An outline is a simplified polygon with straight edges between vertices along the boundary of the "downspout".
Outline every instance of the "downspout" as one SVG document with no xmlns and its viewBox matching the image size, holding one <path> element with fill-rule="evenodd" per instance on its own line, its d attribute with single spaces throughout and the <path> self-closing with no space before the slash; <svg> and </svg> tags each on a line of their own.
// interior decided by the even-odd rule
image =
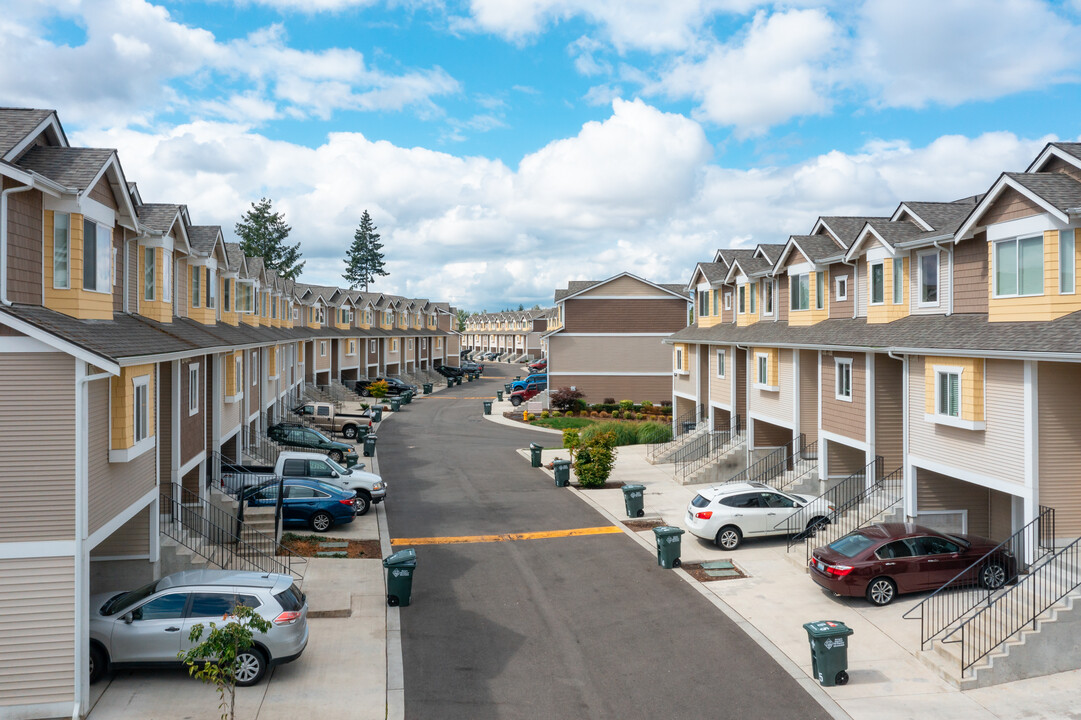
<svg viewBox="0 0 1081 720">
<path fill-rule="evenodd" d="M 30 184 L 6 189 L 0 192 L 0 301 L 5 306 L 11 306 L 12 302 L 8 298 L 8 199 L 9 195 L 36 189 L 32 179 Z"/>
<path fill-rule="evenodd" d="M 937 240 L 932 244 L 940 251 L 946 250 L 948 254 L 948 278 L 949 290 L 947 302 L 947 317 L 953 315 L 953 298 L 954 294 L 953 289 L 954 251 L 954 246 L 952 242 L 948 250 L 947 250 L 938 243 L 942 242 Z"/>
</svg>

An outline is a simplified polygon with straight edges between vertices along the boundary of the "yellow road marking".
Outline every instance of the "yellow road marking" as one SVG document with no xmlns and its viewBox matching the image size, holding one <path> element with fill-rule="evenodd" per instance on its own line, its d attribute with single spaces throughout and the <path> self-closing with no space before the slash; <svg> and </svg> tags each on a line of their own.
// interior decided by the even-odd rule
<svg viewBox="0 0 1081 720">
<path fill-rule="evenodd" d="M 392 540 L 392 545 L 429 545 L 483 543 L 541 539 L 594 535 L 623 533 L 621 529 L 615 526 L 601 526 L 603 527 L 581 528 L 565 530 L 489 535 L 446 537 L 414 538 L 397 538 Z"/>
<path fill-rule="evenodd" d="M 463 399 L 474 400 L 478 399 L 483 400 L 496 400 L 496 396 L 487 396 L 483 397 L 477 396 L 463 396 L 443 397 L 426 396 L 417 399 L 445 399 L 449 400 L 452 399 L 459 400 Z"/>
</svg>

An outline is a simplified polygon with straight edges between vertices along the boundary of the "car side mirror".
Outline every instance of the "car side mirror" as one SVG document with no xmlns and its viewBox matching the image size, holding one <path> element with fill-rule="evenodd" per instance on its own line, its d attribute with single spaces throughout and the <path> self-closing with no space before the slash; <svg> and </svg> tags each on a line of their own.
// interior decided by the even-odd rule
<svg viewBox="0 0 1081 720">
<path fill-rule="evenodd" d="M 332 469 L 331 473 L 331 477 L 336 478 L 340 477 L 337 471 L 333 471 Z"/>
<path fill-rule="evenodd" d="M 128 611 L 122 616 L 122 620 L 127 624 L 131 624 L 134 618 L 132 611 Z"/>
</svg>

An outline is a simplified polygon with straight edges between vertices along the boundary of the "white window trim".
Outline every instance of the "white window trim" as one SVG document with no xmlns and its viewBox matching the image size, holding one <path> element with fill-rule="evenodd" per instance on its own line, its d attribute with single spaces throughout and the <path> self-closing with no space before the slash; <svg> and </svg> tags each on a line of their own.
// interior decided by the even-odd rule
<svg viewBox="0 0 1081 720">
<path fill-rule="evenodd" d="M 917 253 L 918 276 L 917 289 L 918 294 L 917 299 L 917 306 L 922 308 L 927 307 L 940 307 L 942 296 L 941 269 L 941 264 L 942 260 L 940 256 L 939 252 L 936 248 L 935 250 L 925 251 Z M 937 300 L 933 302 L 927 302 L 923 301 L 923 258 L 932 255 L 936 257 L 937 285 Z"/>
<path fill-rule="evenodd" d="M 372 353 L 376 352 L 377 348 L 377 341 L 373 339 L 371 340 L 370 341 L 369 348 L 369 352 L 373 352 Z"/>
<path fill-rule="evenodd" d="M 776 310 L 776 289 L 775 280 L 768 278 L 764 278 L 761 284 L 762 291 L 759 305 L 762 317 L 774 317 Z M 769 289 L 769 306 L 767 310 L 766 298 L 767 294 L 765 291 L 768 285 Z"/>
<path fill-rule="evenodd" d="M 132 378 L 133 388 L 133 439 L 136 446 L 153 437 L 149 432 L 149 422 L 151 414 L 151 399 L 149 393 L 149 374 Z M 144 388 L 146 392 L 146 403 L 145 408 L 146 416 L 142 419 L 142 423 L 146 432 L 144 437 L 138 437 L 140 421 L 138 414 L 139 404 L 137 400 L 140 388 Z"/>
<path fill-rule="evenodd" d="M 885 285 L 885 280 L 884 261 L 877 261 L 869 262 L 867 266 L 868 270 L 867 302 L 869 306 L 882 306 L 886 304 Z M 877 266 L 882 268 L 882 300 L 877 302 L 873 301 L 874 289 L 874 268 Z"/>
<path fill-rule="evenodd" d="M 320 357 L 326 357 L 327 351 L 327 341 L 321 340 L 319 343 Z"/>
<path fill-rule="evenodd" d="M 192 308 L 201 308 L 202 280 L 202 266 L 191 265 L 191 293 L 190 302 Z"/>
<path fill-rule="evenodd" d="M 143 274 L 143 300 L 149 302 L 155 301 L 156 295 L 156 273 L 157 257 L 156 248 L 150 247 L 143 247 L 143 259 L 144 263 Z"/>
<path fill-rule="evenodd" d="M 738 294 L 737 309 L 737 314 L 741 315 L 746 314 L 746 284 L 741 284 L 737 289 Z"/>
<path fill-rule="evenodd" d="M 925 415 L 925 420 L 937 424 L 950 426 L 970 430 L 985 430 L 986 426 L 984 421 L 965 420 L 960 415 L 963 405 L 963 376 L 964 367 L 934 365 L 933 394 L 933 403 L 934 413 Z M 946 373 L 958 375 L 958 417 L 939 413 L 940 402 L 939 389 L 939 376 Z"/>
<path fill-rule="evenodd" d="M 250 367 L 252 368 L 251 378 L 252 376 L 252 386 L 257 388 L 258 382 L 258 351 L 254 349 L 251 353 Z"/>
<path fill-rule="evenodd" d="M 675 348 L 674 358 L 673 373 L 679 375 L 689 375 L 689 371 L 683 369 L 684 363 L 684 356 L 685 350 L 682 348 Z"/>
<path fill-rule="evenodd" d="M 102 290 L 98 288 L 102 270 L 98 265 L 95 269 L 95 288 L 85 288 L 85 270 L 83 276 L 83 290 L 87 292 L 94 292 L 108 295 L 112 294 L 115 281 L 114 265 L 116 253 L 112 243 L 112 226 L 84 215 L 83 254 L 83 263 L 85 269 L 86 254 L 86 242 L 85 223 L 88 221 L 94 224 L 95 230 L 95 260 L 101 262 L 102 247 L 108 247 L 107 261 L 109 265 L 109 277 L 108 286 Z M 108 241 L 105 245 L 101 245 L 101 227 L 108 230 Z"/>
<path fill-rule="evenodd" d="M 225 395 L 225 403 L 236 403 L 244 397 L 243 384 L 243 375 L 242 371 L 243 355 L 238 355 L 233 358 L 234 386 L 235 395 Z"/>
<path fill-rule="evenodd" d="M 837 301 L 846 301 L 848 298 L 848 275 L 842 275 L 840 276 L 835 276 L 835 292 Z M 840 291 L 843 285 L 844 292 Z"/>
<path fill-rule="evenodd" d="M 810 272 L 804 272 L 789 276 L 789 312 L 804 312 L 809 311 L 813 308 L 810 299 Z M 808 285 L 808 305 L 806 308 L 800 307 L 793 307 L 793 302 L 798 303 L 799 297 L 800 277 L 806 277 Z"/>
<path fill-rule="evenodd" d="M 1059 231 L 1058 244 L 1058 261 L 1059 265 L 1058 274 L 1058 292 L 1060 296 L 1071 295 L 1076 294 L 1077 279 L 1076 266 L 1076 232 L 1072 227 Z M 1063 290 L 1063 258 L 1062 251 L 1063 235 L 1068 232 L 1071 237 L 1071 243 L 1074 247 L 1070 258 L 1071 262 L 1071 267 L 1074 269 L 1072 287 L 1070 290 Z"/>
<path fill-rule="evenodd" d="M 172 253 L 166 249 L 162 249 L 162 302 L 172 302 L 172 288 L 173 260 Z"/>
<path fill-rule="evenodd" d="M 834 357 L 835 369 L 835 399 L 846 402 L 852 402 L 853 382 L 852 370 L 853 358 L 844 358 Z M 847 368 L 848 382 L 848 396 L 844 395 L 841 391 L 842 368 Z"/>
<path fill-rule="evenodd" d="M 189 391 L 188 402 L 189 406 L 188 413 L 189 417 L 195 415 L 199 412 L 199 363 L 193 363 L 189 365 Z M 194 397 L 194 406 L 191 404 Z"/>
<path fill-rule="evenodd" d="M 1043 233 L 1035 233 L 997 240 L 992 245 L 990 275 L 992 286 L 992 298 L 999 299 L 1026 297 L 1043 297 L 1047 292 L 1046 284 L 1041 293 L 1025 294 L 1018 293 L 1012 294 L 998 294 L 996 278 L 997 274 L 997 245 L 1009 242 L 1014 243 L 1018 261 L 1017 266 L 1017 287 L 1020 288 L 1020 279 L 1021 269 L 1019 253 L 1020 241 L 1035 238 L 1039 238 L 1043 243 L 1044 239 Z"/>
<path fill-rule="evenodd" d="M 723 295 L 723 307 L 724 311 L 732 311 L 732 292 L 724 292 Z"/>
<path fill-rule="evenodd" d="M 726 378 L 726 349 L 717 349 L 716 354 L 717 367 L 716 378 Z"/>
</svg>

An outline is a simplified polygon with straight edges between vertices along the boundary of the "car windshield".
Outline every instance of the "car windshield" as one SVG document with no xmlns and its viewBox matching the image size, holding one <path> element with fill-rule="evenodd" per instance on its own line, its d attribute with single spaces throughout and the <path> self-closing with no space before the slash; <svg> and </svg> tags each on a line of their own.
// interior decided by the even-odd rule
<svg viewBox="0 0 1081 720">
<path fill-rule="evenodd" d="M 327 463 L 330 467 L 340 475 L 346 475 L 351 474 L 351 470 L 344 468 L 328 456 L 322 460 Z"/>
<path fill-rule="evenodd" d="M 102 613 L 106 615 L 111 615 L 121 612 L 149 596 L 155 592 L 159 581 L 155 581 L 136 589 L 119 595 L 111 599 L 106 605 L 102 607 Z"/>
<path fill-rule="evenodd" d="M 313 429 L 309 429 L 310 432 L 319 438 L 322 442 L 334 442 L 319 431 Z"/>
<path fill-rule="evenodd" d="M 852 558 L 875 543 L 875 541 L 859 533 L 853 533 L 839 539 L 827 546 L 832 550 L 846 557 Z"/>
<path fill-rule="evenodd" d="M 965 548 L 971 547 L 971 543 L 968 541 L 955 535 L 943 533 L 944 536 L 955 542 L 961 546 Z"/>
</svg>

